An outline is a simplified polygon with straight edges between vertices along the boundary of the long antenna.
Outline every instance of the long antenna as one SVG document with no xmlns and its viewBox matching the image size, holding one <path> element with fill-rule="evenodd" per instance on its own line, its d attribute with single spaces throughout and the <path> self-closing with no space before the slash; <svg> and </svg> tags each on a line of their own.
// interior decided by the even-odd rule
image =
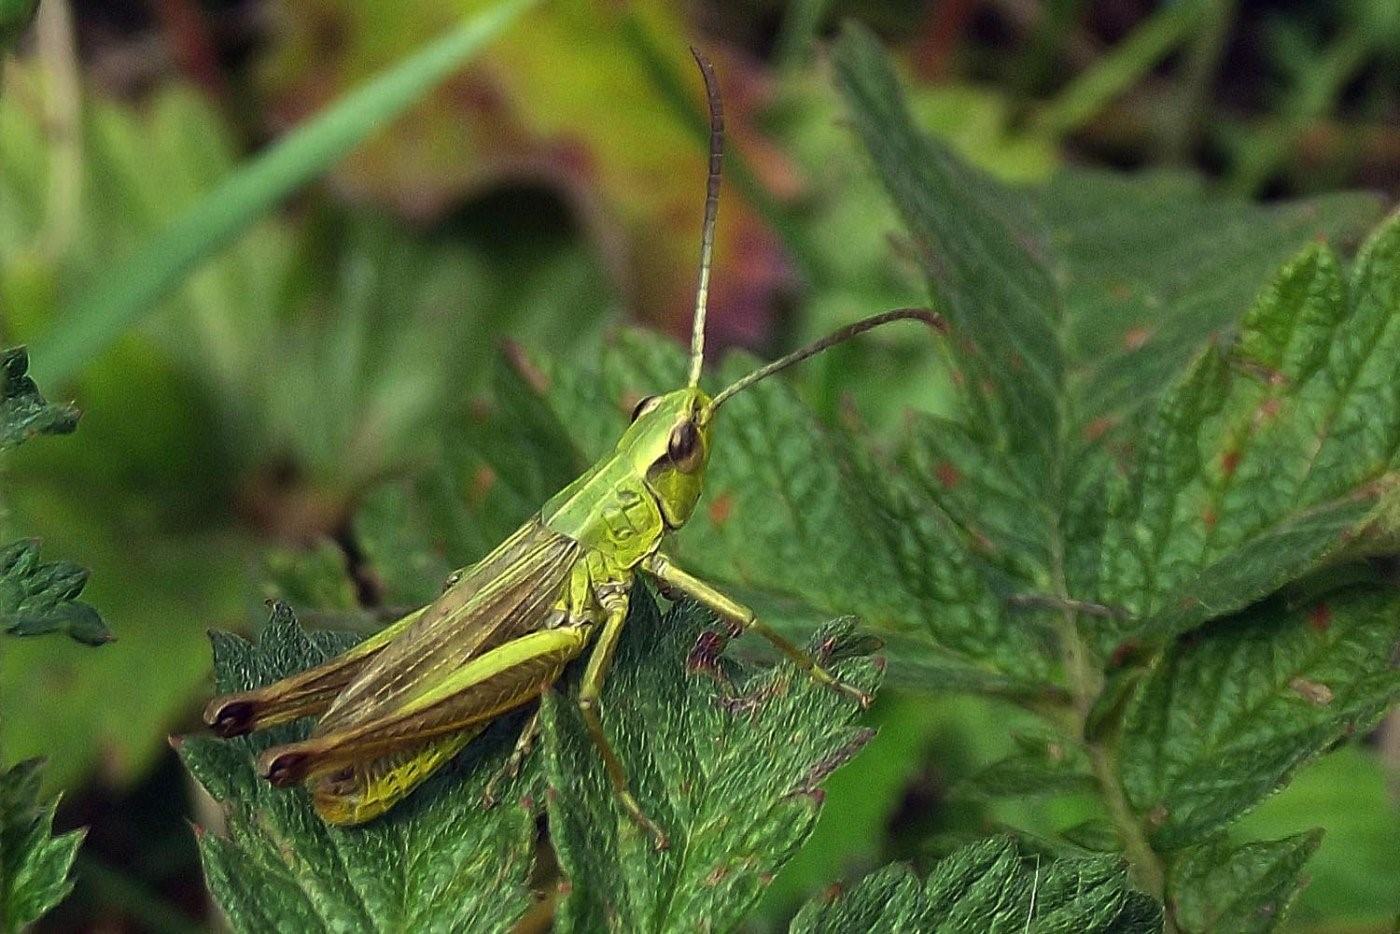
<svg viewBox="0 0 1400 934">
<path fill-rule="evenodd" d="M 693 319 L 689 387 L 698 386 L 703 362 L 705 324 L 716 220 L 722 171 L 724 130 L 722 104 L 712 63 L 695 47 L 691 46 L 690 50 L 702 74 L 707 94 L 710 123 L 709 162 L 701 246 L 700 264 Z"/>
<path fill-rule="evenodd" d="M 827 349 L 867 331 L 893 321 L 907 319 L 922 321 L 941 332 L 945 332 L 949 329 L 944 318 L 935 312 L 919 308 L 901 308 L 872 316 L 850 324 L 825 337 L 769 363 L 741 378 L 723 390 L 713 398 L 710 408 L 717 409 L 725 400 L 755 383 Z"/>
</svg>

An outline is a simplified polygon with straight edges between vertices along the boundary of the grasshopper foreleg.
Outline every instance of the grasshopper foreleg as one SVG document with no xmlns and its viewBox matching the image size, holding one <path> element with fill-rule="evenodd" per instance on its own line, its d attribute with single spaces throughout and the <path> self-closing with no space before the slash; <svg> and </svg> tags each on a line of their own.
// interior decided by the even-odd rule
<svg viewBox="0 0 1400 934">
<path fill-rule="evenodd" d="M 665 556 L 658 553 L 642 561 L 642 569 L 662 584 L 682 592 L 738 627 L 741 632 L 752 631 L 765 638 L 778 650 L 817 681 L 853 699 L 863 708 L 868 708 L 873 700 L 869 693 L 838 679 L 819 664 L 812 656 L 760 621 L 751 609 L 739 603 L 712 586 L 679 568 Z"/>
<path fill-rule="evenodd" d="M 601 601 L 606 615 L 603 627 L 588 662 L 579 692 L 578 705 L 588 731 L 602 759 L 619 802 L 634 822 L 652 836 L 658 849 L 666 849 L 669 845 L 668 838 L 658 825 L 647 816 L 630 790 L 628 778 L 624 765 L 606 737 L 601 717 L 601 693 L 606 675 L 626 620 L 628 601 L 624 591 L 618 590 L 607 594 Z"/>
</svg>

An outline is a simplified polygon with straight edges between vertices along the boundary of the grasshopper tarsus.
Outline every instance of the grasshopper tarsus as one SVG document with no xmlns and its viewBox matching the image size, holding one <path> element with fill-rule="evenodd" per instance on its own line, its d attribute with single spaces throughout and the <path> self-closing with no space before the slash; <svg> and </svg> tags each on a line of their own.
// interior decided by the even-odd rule
<svg viewBox="0 0 1400 934">
<path fill-rule="evenodd" d="M 311 761 L 311 757 L 303 753 L 283 751 L 275 748 L 265 751 L 258 759 L 257 768 L 260 775 L 275 787 L 287 787 L 298 783 L 306 778 Z"/>
<path fill-rule="evenodd" d="M 215 734 L 223 738 L 230 738 L 246 734 L 252 730 L 256 713 L 256 706 L 253 702 L 245 700 L 225 700 L 217 698 L 206 707 L 203 719 Z"/>
</svg>

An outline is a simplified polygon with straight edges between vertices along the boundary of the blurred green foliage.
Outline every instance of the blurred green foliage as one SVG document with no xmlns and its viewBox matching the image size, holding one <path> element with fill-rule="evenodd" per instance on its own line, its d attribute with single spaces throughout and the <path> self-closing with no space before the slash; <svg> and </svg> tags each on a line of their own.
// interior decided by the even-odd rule
<svg viewBox="0 0 1400 934">
<path fill-rule="evenodd" d="M 1315 236 L 1344 256 L 1378 215 L 1375 198 L 1341 195 L 1261 205 L 1226 196 L 1393 184 L 1397 16 L 1389 0 L 1276 10 L 1212 0 L 1109 18 L 1098 5 L 1070 0 L 1021 21 L 1024 4 L 791 3 L 708 7 L 702 32 L 671 4 L 567 1 L 536 11 L 285 209 L 271 213 L 171 292 L 66 387 L 87 412 L 79 441 L 18 451 L 5 467 L 6 541 L 42 534 L 47 554 L 76 557 L 95 571 L 83 597 L 113 622 L 120 641 L 96 654 L 54 639 L 0 647 L 0 762 L 51 755 L 50 783 L 80 793 L 79 807 L 154 781 L 164 733 L 187 728 L 209 685 L 205 627 L 253 628 L 263 597 L 290 598 L 307 621 L 368 629 L 389 609 L 432 597 L 448 569 L 479 554 L 611 441 L 636 396 L 671 384 L 679 362 L 674 346 L 613 328 L 627 317 L 679 332 L 689 311 L 704 162 L 693 117 L 661 82 L 694 91 L 684 44 L 698 37 L 717 59 L 730 116 L 731 160 L 717 262 L 713 342 L 776 351 L 875 309 L 926 301 L 929 276 L 941 301 L 962 308 L 994 378 L 1058 345 L 1072 452 L 1101 444 L 1124 465 L 1143 453 L 1142 424 L 1169 422 L 1148 447 L 1164 475 L 1182 467 L 1177 451 L 1225 436 L 1226 414 L 1192 407 L 1173 385 L 1202 347 L 1228 338 L 1275 269 Z M 972 837 L 1008 827 L 1094 849 L 1120 846 L 1097 795 L 1083 792 L 1085 764 L 1048 743 L 1029 714 L 1000 700 L 930 697 L 925 688 L 981 687 L 1017 699 L 1060 697 L 1058 661 L 1036 660 L 1055 635 L 1042 606 L 1006 611 L 1006 596 L 1045 596 L 1048 510 L 999 455 L 1043 439 L 1012 426 L 986 452 L 958 433 L 959 424 L 1006 430 L 997 401 L 972 417 L 947 357 L 912 327 L 839 349 L 787 382 L 735 401 L 701 514 L 680 540 L 680 555 L 779 622 L 800 626 L 851 611 L 888 626 L 892 682 L 873 719 L 884 731 L 833 778 L 813 836 L 770 886 L 756 923 L 782 924 L 815 891 L 905 857 L 925 868 Z M 81 60 L 42 22 L 6 67 L 0 97 L 0 338 L 6 346 L 45 337 L 60 311 L 192 209 L 267 141 L 492 3 L 446 0 L 384 5 L 263 2 L 255 28 L 215 3 L 192 20 L 223 53 L 212 83 L 175 20 L 158 20 L 174 64 L 115 81 L 103 32 L 87 28 Z M 1212 867 L 1278 883 L 1258 903 L 1285 903 L 1297 872 L 1278 870 L 1325 826 L 1290 924 L 1379 924 L 1396 913 L 1394 754 L 1353 739 L 1216 839 L 1202 843 L 1204 890 Z M 829 56 L 809 45 L 849 14 L 880 26 L 894 43 L 907 111 L 866 124 L 839 95 Z M 852 121 L 879 163 L 878 136 L 905 119 L 1007 186 L 967 173 L 918 211 L 931 178 L 879 178 L 852 137 Z M 1043 246 L 1044 279 L 1021 280 L 1023 243 L 991 251 L 961 287 L 939 258 L 995 241 L 939 226 L 970 205 Z M 1054 338 L 1021 345 L 975 325 L 1024 310 L 1025 292 L 1064 310 Z M 1223 382 L 1237 417 L 1286 394 L 1257 389 L 1249 366 L 1225 353 L 1200 380 Z M 1238 623 L 1257 636 L 1306 619 L 1318 586 L 1309 581 Z M 1176 489 L 1169 508 L 1190 517 L 1160 541 L 1172 549 L 1202 533 L 1204 484 Z M 923 528 L 913 571 L 866 537 L 886 523 Z M 1166 607 L 1172 598 L 1117 571 L 1099 599 Z M 1238 605 L 1312 565 L 1312 544 L 1285 575 L 1271 559 L 1253 591 L 1215 582 Z M 1116 534 L 1133 543 L 1151 535 L 1151 506 L 1128 491 Z M 889 473 L 904 487 L 869 520 L 870 476 Z M 1174 792 L 1167 768 L 1135 784 L 1135 808 Z M 1319 714 L 1313 751 L 1336 740 L 1344 696 Z M 861 885 L 867 895 L 888 884 L 916 901 L 910 880 L 888 870 Z M 1304 695 L 1267 696 L 1281 718 L 1321 680 L 1300 666 Z M 1134 177 L 1062 166 L 1066 161 L 1150 166 Z M 147 875 L 120 888 L 132 898 L 105 909 L 137 916 Z M 1353 652 L 1345 602 L 1328 637 Z M 1271 325 L 1254 328 L 1249 359 L 1265 359 Z M 84 82 L 74 99 L 56 76 L 81 64 Z M 1261 566 L 1203 550 L 1231 574 Z M 167 880 L 152 897 L 199 905 Z M 1352 306 L 1312 304 L 1302 315 L 1353 314 Z M 1215 185 L 1178 170 L 1191 162 L 1216 171 Z M 1035 382 L 1021 374 L 998 388 L 1014 395 Z M 807 507 L 779 523 L 788 493 Z M 717 370 L 727 378 L 753 361 L 734 357 Z M 1226 527 L 1248 515 L 1224 509 L 1212 521 Z M 1143 674 L 1129 654 L 1122 689 Z M 523 347 L 499 363 L 503 337 Z M 1166 392 L 1182 417 L 1157 411 Z"/>
</svg>

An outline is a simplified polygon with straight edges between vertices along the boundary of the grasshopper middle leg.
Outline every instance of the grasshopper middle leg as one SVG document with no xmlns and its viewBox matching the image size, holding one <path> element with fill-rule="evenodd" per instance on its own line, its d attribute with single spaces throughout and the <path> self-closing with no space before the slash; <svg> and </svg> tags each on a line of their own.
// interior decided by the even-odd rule
<svg viewBox="0 0 1400 934">
<path fill-rule="evenodd" d="M 813 679 L 853 699 L 863 708 L 868 708 L 873 700 L 869 693 L 838 679 L 824 668 L 809 654 L 757 619 L 752 610 L 732 599 L 712 586 L 677 567 L 665 556 L 658 553 L 645 560 L 641 567 L 660 582 L 684 593 L 722 617 L 731 621 L 742 631 L 752 631 L 762 636 L 795 664 L 806 671 Z"/>
<path fill-rule="evenodd" d="M 606 737 L 600 713 L 601 693 L 606 674 L 625 623 L 628 602 L 624 592 L 615 590 L 604 599 L 605 622 L 588 662 L 579 692 L 578 705 L 590 735 L 601 756 L 619 802 L 635 823 L 652 836 L 658 849 L 665 849 L 670 845 L 667 836 L 656 823 L 647 816 L 631 791 L 624 765 Z"/>
</svg>

